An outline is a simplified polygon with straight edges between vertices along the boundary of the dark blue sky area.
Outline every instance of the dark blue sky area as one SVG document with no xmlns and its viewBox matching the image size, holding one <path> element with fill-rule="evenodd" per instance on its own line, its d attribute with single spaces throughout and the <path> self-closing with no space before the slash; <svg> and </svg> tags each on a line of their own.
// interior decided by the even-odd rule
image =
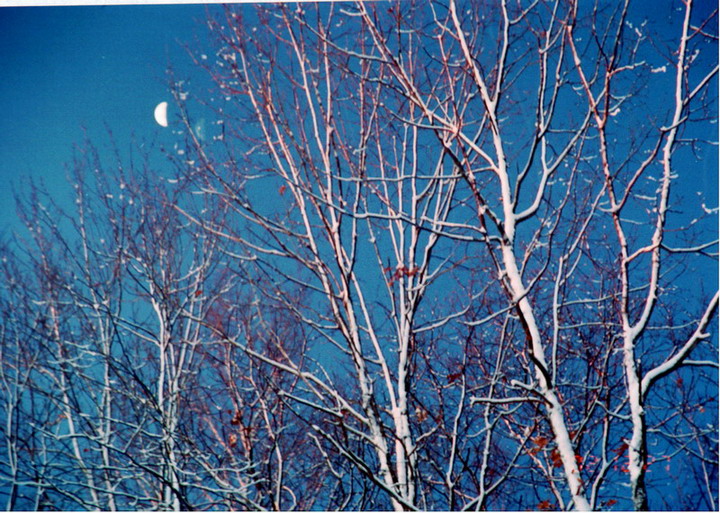
<svg viewBox="0 0 720 513">
<path fill-rule="evenodd" d="M 73 145 L 83 142 L 83 126 L 89 137 L 101 147 L 109 142 L 107 126 L 120 146 L 129 145 L 131 134 L 139 141 L 169 136 L 170 129 L 163 129 L 154 122 L 153 109 L 161 100 L 171 101 L 165 70 L 170 63 L 181 73 L 190 67 L 190 59 L 183 46 L 205 31 L 206 6 L 200 5 L 142 6 L 45 7 L 0 8 L 0 147 L 0 235 L 14 225 L 15 209 L 13 189 L 17 190 L 25 177 L 42 178 L 50 190 L 67 191 L 65 165 L 71 161 Z"/>
<path fill-rule="evenodd" d="M 61 197 L 67 189 L 65 165 L 71 163 L 73 145 L 82 143 L 85 129 L 89 138 L 99 147 L 106 148 L 109 142 L 108 128 L 121 149 L 130 149 L 133 134 L 138 144 L 145 140 L 157 140 L 171 146 L 171 129 L 160 128 L 153 120 L 153 108 L 162 100 L 171 102 L 165 70 L 171 64 L 181 79 L 190 75 L 208 77 L 193 66 L 183 44 L 193 45 L 197 38 L 207 47 L 207 10 L 218 6 L 192 5 L 161 5 L 0 8 L 0 203 L 0 238 L 10 228 L 16 227 L 13 193 L 27 177 L 42 178 L 47 186 Z M 702 188 L 707 194 L 707 206 L 717 206 L 717 153 L 710 152 L 705 168 L 700 171 Z M 672 9 L 667 6 L 657 13 L 655 23 L 670 23 L 661 29 L 676 33 Z M 631 18 L 638 23 L 648 11 L 650 0 L 635 3 Z M 711 3 L 699 2 L 697 11 L 704 15 Z"/>
</svg>

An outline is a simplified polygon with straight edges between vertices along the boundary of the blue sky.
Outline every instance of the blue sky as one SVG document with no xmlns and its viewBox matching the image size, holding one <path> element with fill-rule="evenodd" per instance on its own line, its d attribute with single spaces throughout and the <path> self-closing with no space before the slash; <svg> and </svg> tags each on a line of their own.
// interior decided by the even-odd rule
<svg viewBox="0 0 720 513">
<path fill-rule="evenodd" d="M 171 101 L 164 69 L 171 63 L 181 75 L 192 65 L 183 45 L 205 32 L 206 5 L 141 6 L 43 7 L 0 8 L 0 68 L 4 76 L 0 83 L 0 230 L 0 234 L 16 226 L 13 193 L 27 177 L 42 178 L 50 190 L 66 195 L 65 165 L 72 161 L 73 145 L 82 143 L 85 129 L 89 138 L 101 147 L 109 142 L 107 126 L 120 146 L 129 146 L 133 134 L 138 142 L 170 137 L 171 128 L 163 129 L 154 122 L 153 109 L 161 100 Z"/>
<path fill-rule="evenodd" d="M 72 159 L 73 145 L 82 144 L 85 135 L 101 148 L 106 148 L 109 141 L 108 129 L 112 130 L 115 140 L 123 151 L 144 141 L 155 141 L 171 147 L 173 140 L 172 128 L 160 128 L 153 119 L 153 109 L 161 101 L 171 102 L 165 70 L 171 64 L 180 76 L 207 77 L 196 71 L 182 44 L 192 44 L 196 35 L 204 42 L 197 49 L 210 46 L 203 23 L 207 8 L 202 5 L 167 6 L 0 8 L 0 69 L 4 75 L 0 83 L 0 239 L 8 230 L 16 227 L 13 191 L 29 178 L 42 179 L 48 188 L 64 200 L 69 196 L 65 167 Z M 717 152 L 709 151 L 702 169 L 685 169 L 680 166 L 682 172 L 698 173 L 698 180 L 688 182 L 691 189 L 682 191 L 688 195 L 697 194 L 697 188 L 703 188 L 710 197 L 708 206 L 716 206 L 717 188 Z M 649 9 L 647 1 L 637 3 L 637 9 Z M 713 3 L 706 0 L 698 3 L 707 8 Z M 712 287 L 718 281 L 713 273 Z"/>
<path fill-rule="evenodd" d="M 132 135 L 140 142 L 161 137 L 163 142 L 170 143 L 171 129 L 162 129 L 153 120 L 153 108 L 162 100 L 172 101 L 168 90 L 165 69 L 171 64 L 181 78 L 193 72 L 193 67 L 182 43 L 192 44 L 196 37 L 207 46 L 206 9 L 218 8 L 200 4 L 158 5 L 63 7 L 28 7 L 0 8 L 0 69 L 4 73 L 0 85 L 0 236 L 16 223 L 13 193 L 27 177 L 42 178 L 50 190 L 66 190 L 65 165 L 71 163 L 73 145 L 82 143 L 85 129 L 90 140 L 102 148 L 109 142 L 108 127 L 120 146 L 130 148 Z M 717 158 L 709 158 L 702 177 L 703 189 L 715 191 L 717 186 Z M 647 0 L 636 2 L 636 16 L 645 11 Z M 710 3 L 700 2 L 697 11 L 705 11 Z M 715 193 L 709 193 L 711 206 L 715 206 Z"/>
</svg>

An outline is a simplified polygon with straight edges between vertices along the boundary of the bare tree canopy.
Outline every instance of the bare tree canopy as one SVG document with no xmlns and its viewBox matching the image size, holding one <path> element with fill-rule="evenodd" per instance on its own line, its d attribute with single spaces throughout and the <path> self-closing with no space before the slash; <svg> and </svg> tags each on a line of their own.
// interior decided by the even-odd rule
<svg viewBox="0 0 720 513">
<path fill-rule="evenodd" d="M 718 509 L 717 189 L 709 174 L 717 174 L 717 11 L 706 2 L 663 2 L 651 9 L 626 1 L 439 1 L 230 6 L 208 11 L 209 38 L 187 48 L 197 67 L 214 86 L 209 90 L 169 71 L 180 144 L 159 166 L 154 148 L 128 160 L 88 140 L 70 168 L 76 208 L 69 212 L 36 186 L 18 202 L 27 231 L 2 248 L 0 500 L 6 509 L 497 510 Z"/>
</svg>

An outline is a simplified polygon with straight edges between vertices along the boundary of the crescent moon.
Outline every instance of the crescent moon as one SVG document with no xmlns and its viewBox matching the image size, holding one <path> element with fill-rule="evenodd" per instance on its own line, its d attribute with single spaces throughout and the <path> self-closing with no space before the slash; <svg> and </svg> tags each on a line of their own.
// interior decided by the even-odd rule
<svg viewBox="0 0 720 513">
<path fill-rule="evenodd" d="M 154 115 L 155 120 L 160 126 L 164 127 L 168 127 L 167 113 L 168 103 L 164 101 L 155 106 Z"/>
</svg>

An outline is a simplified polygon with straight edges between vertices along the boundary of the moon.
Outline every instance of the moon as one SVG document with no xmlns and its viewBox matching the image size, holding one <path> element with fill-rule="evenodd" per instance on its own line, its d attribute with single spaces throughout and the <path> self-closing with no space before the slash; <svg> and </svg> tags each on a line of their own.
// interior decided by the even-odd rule
<svg viewBox="0 0 720 513">
<path fill-rule="evenodd" d="M 163 127 L 167 127 L 168 125 L 167 113 L 168 103 L 164 101 L 155 106 L 154 115 L 155 120 L 159 125 Z"/>
</svg>

